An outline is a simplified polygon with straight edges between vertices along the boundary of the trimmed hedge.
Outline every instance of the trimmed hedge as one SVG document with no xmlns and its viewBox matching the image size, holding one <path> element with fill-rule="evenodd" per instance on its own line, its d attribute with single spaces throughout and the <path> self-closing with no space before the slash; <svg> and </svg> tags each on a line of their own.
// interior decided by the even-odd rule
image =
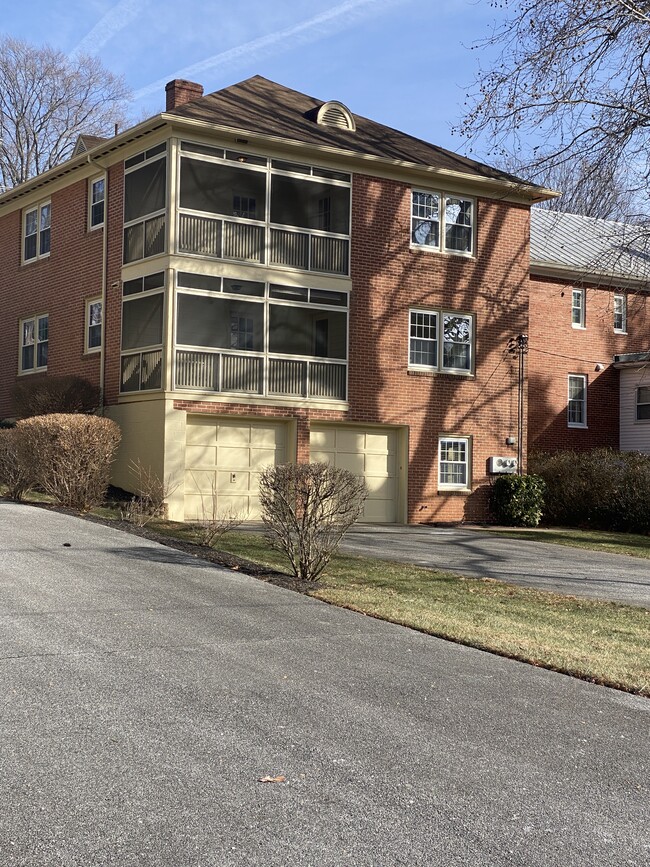
<svg viewBox="0 0 650 867">
<path fill-rule="evenodd" d="M 650 456 L 634 452 L 620 452 L 605 448 L 584 452 L 565 451 L 551 454 L 541 453 L 530 455 L 529 468 L 543 478 L 546 484 L 544 523 L 565 526 L 578 526 L 646 534 L 650 532 Z"/>
<path fill-rule="evenodd" d="M 18 445 L 19 433 L 14 427 L 7 429 L 0 429 L 0 484 L 6 485 L 8 494 L 14 501 L 20 501 L 31 487 L 32 477 L 20 458 Z"/>
<path fill-rule="evenodd" d="M 80 413 L 89 414 L 95 412 L 99 406 L 99 387 L 77 375 L 62 375 L 60 376 L 49 376 L 39 379 L 27 379 L 16 384 L 12 393 L 15 416 L 22 419 L 56 413 Z"/>
<path fill-rule="evenodd" d="M 544 499 L 545 483 L 538 475 L 503 475 L 496 478 L 491 489 L 491 508 L 498 523 L 508 526 L 517 526 L 536 527 L 539 523 L 542 516 Z"/>
<path fill-rule="evenodd" d="M 31 478 L 60 505 L 80 511 L 85 511 L 102 502 L 109 482 L 110 465 L 120 439 L 120 430 L 116 423 L 108 419 L 94 416 L 70 414 L 52 414 L 19 421 L 16 428 L 19 458 Z"/>
</svg>

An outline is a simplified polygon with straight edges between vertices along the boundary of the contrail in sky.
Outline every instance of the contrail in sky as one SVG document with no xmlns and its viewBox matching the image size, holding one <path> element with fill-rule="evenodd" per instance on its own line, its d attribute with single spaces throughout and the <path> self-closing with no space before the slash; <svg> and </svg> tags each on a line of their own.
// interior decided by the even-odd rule
<svg viewBox="0 0 650 867">
<path fill-rule="evenodd" d="M 190 79 L 225 66 L 232 66 L 242 60 L 248 63 L 255 62 L 279 49 L 284 51 L 298 44 L 305 44 L 319 39 L 342 28 L 356 20 L 364 17 L 371 12 L 378 12 L 405 1 L 403 0 L 348 0 L 315 16 L 299 23 L 239 45 L 170 74 L 137 90 L 134 94 L 133 99 L 137 101 L 160 91 L 169 80 L 175 78 Z"/>
<path fill-rule="evenodd" d="M 140 15 L 142 8 L 145 4 L 145 0 L 121 0 L 115 6 L 111 8 L 78 44 L 70 53 L 74 55 L 80 53 L 96 55 L 102 47 Z"/>
</svg>

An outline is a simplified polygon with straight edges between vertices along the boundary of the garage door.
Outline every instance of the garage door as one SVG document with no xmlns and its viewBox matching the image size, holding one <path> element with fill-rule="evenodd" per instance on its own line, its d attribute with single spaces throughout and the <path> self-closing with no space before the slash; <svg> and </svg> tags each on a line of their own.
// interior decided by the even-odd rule
<svg viewBox="0 0 650 867">
<path fill-rule="evenodd" d="M 188 416 L 186 431 L 185 510 L 185 520 L 195 520 L 211 516 L 213 488 L 216 493 L 219 512 L 227 512 L 231 510 L 249 520 L 257 520 L 259 515 L 258 478 L 262 468 L 286 461 L 286 425 L 278 423 L 232 420 L 217 420 Z"/>
<path fill-rule="evenodd" d="M 328 426 L 312 426 L 310 440 L 310 455 L 312 461 L 325 462 L 364 477 L 369 493 L 361 520 L 367 522 L 394 523 L 398 521 L 398 431 L 389 429 Z"/>
</svg>

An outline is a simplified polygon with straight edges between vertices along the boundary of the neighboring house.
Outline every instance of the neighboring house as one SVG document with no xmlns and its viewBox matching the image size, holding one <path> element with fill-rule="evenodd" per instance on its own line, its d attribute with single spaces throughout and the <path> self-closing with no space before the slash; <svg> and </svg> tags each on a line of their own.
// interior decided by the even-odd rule
<svg viewBox="0 0 650 867">
<path fill-rule="evenodd" d="M 591 449 L 600 446 L 650 452 L 650 372 L 648 347 L 650 343 L 650 248 L 645 231 L 638 226 L 536 208 L 531 210 L 531 264 L 528 375 L 528 450 Z"/>
<path fill-rule="evenodd" d="M 82 137 L 71 160 L 0 196 L 0 417 L 12 416 L 11 391 L 17 380 L 72 372 L 100 384 L 105 414 L 119 422 L 123 437 L 113 474 L 114 484 L 133 490 L 135 482 L 128 465 L 138 460 L 170 483 L 169 516 L 183 521 L 211 512 L 213 491 L 221 507 L 257 517 L 257 473 L 266 465 L 289 460 L 325 460 L 365 476 L 370 493 L 363 519 L 385 522 L 485 519 L 489 457 L 517 455 L 517 361 L 507 350 L 509 340 L 528 329 L 529 206 L 553 193 L 354 114 L 339 102 L 317 100 L 257 76 L 206 97 L 198 84 L 176 80 L 167 85 L 167 110 L 109 140 Z"/>
</svg>

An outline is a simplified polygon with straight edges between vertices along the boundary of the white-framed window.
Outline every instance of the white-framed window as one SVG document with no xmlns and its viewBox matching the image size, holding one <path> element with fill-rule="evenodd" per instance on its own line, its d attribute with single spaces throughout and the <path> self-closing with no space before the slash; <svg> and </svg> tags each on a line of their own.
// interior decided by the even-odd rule
<svg viewBox="0 0 650 867">
<path fill-rule="evenodd" d="M 102 329 L 103 307 L 101 298 L 90 299 L 86 302 L 85 329 L 85 351 L 88 353 L 100 351 L 102 339 Z"/>
<path fill-rule="evenodd" d="M 568 389 L 567 422 L 569 427 L 587 428 L 587 377 L 583 375 L 568 374 Z"/>
<path fill-rule="evenodd" d="M 471 441 L 469 437 L 456 437 L 440 436 L 438 444 L 438 488 L 442 490 L 468 490 L 470 486 L 470 449 Z"/>
<path fill-rule="evenodd" d="M 577 288 L 572 288 L 572 326 L 575 328 L 585 328 L 585 293 L 583 289 Z"/>
<path fill-rule="evenodd" d="M 636 388 L 636 421 L 650 421 L 650 386 L 640 386 Z"/>
<path fill-rule="evenodd" d="M 28 373 L 47 369 L 48 355 L 49 325 L 49 314 L 42 314 L 21 320 L 20 325 L 20 358 L 19 367 L 20 373 Z"/>
<path fill-rule="evenodd" d="M 613 319 L 614 331 L 618 333 L 627 333 L 627 300 L 625 294 L 615 294 L 613 300 Z"/>
<path fill-rule="evenodd" d="M 472 255 L 474 251 L 474 216 L 475 204 L 473 199 L 451 195 L 447 193 L 413 189 L 412 194 L 411 219 L 411 246 L 437 251 L 457 254 Z"/>
<path fill-rule="evenodd" d="M 105 176 L 91 179 L 89 183 L 89 225 L 90 229 L 98 228 L 104 225 L 105 215 Z"/>
<path fill-rule="evenodd" d="M 23 218 L 23 263 L 31 262 L 50 255 L 51 231 L 51 202 L 47 201 L 25 211 Z"/>
<path fill-rule="evenodd" d="M 410 309 L 409 314 L 409 368 L 435 370 L 446 372 L 469 374 L 473 371 L 474 355 L 474 332 L 473 315 L 442 310 Z"/>
</svg>

